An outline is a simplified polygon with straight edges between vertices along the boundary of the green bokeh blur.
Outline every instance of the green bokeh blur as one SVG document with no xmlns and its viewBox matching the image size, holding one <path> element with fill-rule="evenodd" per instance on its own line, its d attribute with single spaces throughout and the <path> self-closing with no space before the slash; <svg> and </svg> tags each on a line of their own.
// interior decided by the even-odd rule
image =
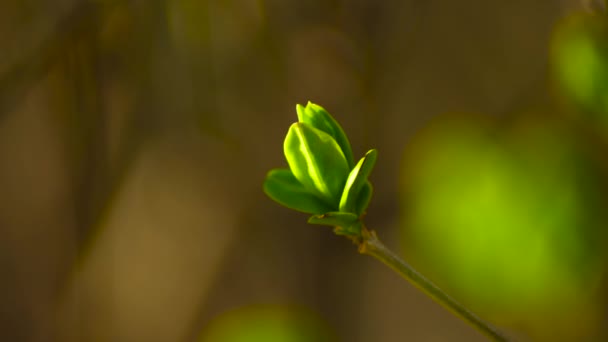
<svg viewBox="0 0 608 342">
<path fill-rule="evenodd" d="M 547 118 L 537 119 L 524 118 L 508 126 L 496 126 L 486 120 L 478 120 L 465 115 L 439 118 L 416 138 L 407 152 L 403 167 L 404 217 L 406 226 L 405 247 L 424 269 L 430 269 L 439 281 L 476 309 L 504 323 L 515 323 L 530 327 L 537 335 L 564 333 L 555 322 L 569 322 L 568 332 L 576 336 L 597 328 L 601 312 L 599 286 L 605 263 L 605 221 L 599 165 L 582 139 L 566 127 Z M 577 321 L 580 331 L 572 331 L 571 323 Z"/>
<path fill-rule="evenodd" d="M 314 313 L 298 308 L 279 306 L 249 306 L 226 312 L 213 319 L 203 333 L 199 341 L 204 342 L 321 342 L 329 342 L 336 341 L 324 323 Z"/>
<path fill-rule="evenodd" d="M 608 17 L 604 14 L 579 13 L 568 16 L 557 23 L 553 38 L 551 59 L 554 75 L 562 94 L 577 107 L 576 111 L 581 112 L 600 123 L 604 130 L 608 130 Z"/>
</svg>

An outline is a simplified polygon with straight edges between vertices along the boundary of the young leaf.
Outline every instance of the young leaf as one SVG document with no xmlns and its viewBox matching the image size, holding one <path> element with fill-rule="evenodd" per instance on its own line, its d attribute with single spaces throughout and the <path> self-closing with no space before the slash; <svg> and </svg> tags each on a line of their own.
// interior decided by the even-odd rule
<svg viewBox="0 0 608 342">
<path fill-rule="evenodd" d="M 272 169 L 267 175 L 263 185 L 264 192 L 272 199 L 283 206 L 306 213 L 313 214 L 322 214 L 333 210 L 327 204 L 308 191 L 295 177 L 289 169 Z"/>
<path fill-rule="evenodd" d="M 366 154 L 351 171 L 346 182 L 340 201 L 339 210 L 345 212 L 358 212 L 356 206 L 362 189 L 368 181 L 367 180 L 369 175 L 374 167 L 377 155 L 377 151 L 374 148 L 366 153 Z"/>
<path fill-rule="evenodd" d="M 354 236 L 355 237 L 360 235 L 361 223 L 357 215 L 352 213 L 340 212 L 329 212 L 322 215 L 313 215 L 308 219 L 308 223 L 315 224 L 331 226 L 335 227 L 334 232 L 338 235 Z"/>
<path fill-rule="evenodd" d="M 349 171 L 347 162 L 342 151 L 334 139 L 328 134 L 305 123 L 294 123 L 290 128 L 284 142 L 284 152 L 291 170 L 298 181 L 307 189 L 321 198 L 336 211 L 339 205 L 340 197 Z"/>
<path fill-rule="evenodd" d="M 338 123 L 324 108 L 309 101 L 306 107 L 300 105 L 296 105 L 296 109 L 299 121 L 307 124 L 328 134 L 333 137 L 340 147 L 347 161 L 349 170 L 354 167 L 354 161 L 351 146 L 347 137 L 342 128 Z"/>
<path fill-rule="evenodd" d="M 340 212 L 330 212 L 320 215 L 313 215 L 308 219 L 308 223 L 313 224 L 332 226 L 349 226 L 358 220 L 358 216 L 354 214 L 350 213 Z"/>
<path fill-rule="evenodd" d="M 367 181 L 361 190 L 358 196 L 355 207 L 355 210 L 358 216 L 360 216 L 366 212 L 368 206 L 372 196 L 373 191 L 373 187 L 371 183 Z"/>
</svg>

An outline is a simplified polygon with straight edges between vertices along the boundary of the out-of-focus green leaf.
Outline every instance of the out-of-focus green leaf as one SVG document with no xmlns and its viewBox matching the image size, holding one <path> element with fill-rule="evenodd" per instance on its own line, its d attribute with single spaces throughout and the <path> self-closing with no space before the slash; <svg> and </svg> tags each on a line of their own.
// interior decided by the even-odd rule
<svg viewBox="0 0 608 342">
<path fill-rule="evenodd" d="M 310 311 L 285 307 L 275 307 L 267 306 L 257 307 L 247 307 L 227 312 L 214 319 L 206 328 L 199 339 L 199 342 L 315 342 L 327 342 L 336 341 L 334 336 L 320 319 Z"/>
<path fill-rule="evenodd" d="M 553 40 L 552 59 L 553 68 L 558 82 L 570 99 L 584 111 L 590 111 L 602 117 L 604 121 L 608 123 L 608 21 L 604 15 L 578 14 L 567 18 L 558 24 Z"/>
<path fill-rule="evenodd" d="M 564 322 L 582 319 L 589 327 L 596 323 L 598 291 L 606 260 L 605 206 L 602 182 L 597 179 L 599 170 L 580 139 L 568 128 L 543 120 L 526 120 L 512 123 L 508 133 L 497 133 L 493 126 L 483 126 L 476 121 L 463 119 L 456 122 L 438 122 L 413 140 L 404 160 L 402 185 L 405 243 L 412 259 L 433 274 L 435 278 L 457 296 L 465 299 L 483 314 L 498 313 L 505 317 L 516 318 L 524 324 L 554 335 L 556 331 L 565 332 L 555 327 L 556 320 Z M 581 333 L 586 327 L 574 324 L 569 331 Z"/>
</svg>

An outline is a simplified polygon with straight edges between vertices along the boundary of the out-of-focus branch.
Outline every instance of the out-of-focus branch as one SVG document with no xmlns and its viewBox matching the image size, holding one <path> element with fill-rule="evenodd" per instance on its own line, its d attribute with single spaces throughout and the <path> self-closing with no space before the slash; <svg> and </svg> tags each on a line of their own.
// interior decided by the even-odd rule
<svg viewBox="0 0 608 342">
<path fill-rule="evenodd" d="M 110 9 L 117 5 L 127 3 L 129 0 L 115 0 L 111 1 L 105 1 L 101 4 L 96 2 L 82 1 L 77 2 L 74 6 L 64 17 L 59 19 L 53 30 L 41 41 L 39 45 L 33 48 L 22 57 L 7 68 L 5 72 L 0 74 L 0 116 L 9 111 L 20 101 L 31 85 L 45 76 L 65 48 L 70 42 L 75 34 L 80 34 L 91 30 L 102 9 Z"/>
<path fill-rule="evenodd" d="M 608 0 L 583 0 L 581 1 L 585 9 L 591 12 L 596 13 L 602 13 L 606 12 L 607 7 L 608 3 Z"/>
</svg>

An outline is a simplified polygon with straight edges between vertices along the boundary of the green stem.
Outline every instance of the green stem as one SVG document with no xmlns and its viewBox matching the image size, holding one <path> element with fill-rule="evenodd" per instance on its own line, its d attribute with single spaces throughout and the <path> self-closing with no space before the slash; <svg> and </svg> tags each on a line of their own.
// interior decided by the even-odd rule
<svg viewBox="0 0 608 342">
<path fill-rule="evenodd" d="M 493 326 L 479 317 L 447 294 L 390 250 L 379 240 L 374 231 L 369 231 L 363 227 L 359 244 L 359 252 L 374 257 L 395 271 L 415 286 L 424 292 L 436 301 L 470 324 L 493 341 L 510 341 L 507 337 Z"/>
</svg>

